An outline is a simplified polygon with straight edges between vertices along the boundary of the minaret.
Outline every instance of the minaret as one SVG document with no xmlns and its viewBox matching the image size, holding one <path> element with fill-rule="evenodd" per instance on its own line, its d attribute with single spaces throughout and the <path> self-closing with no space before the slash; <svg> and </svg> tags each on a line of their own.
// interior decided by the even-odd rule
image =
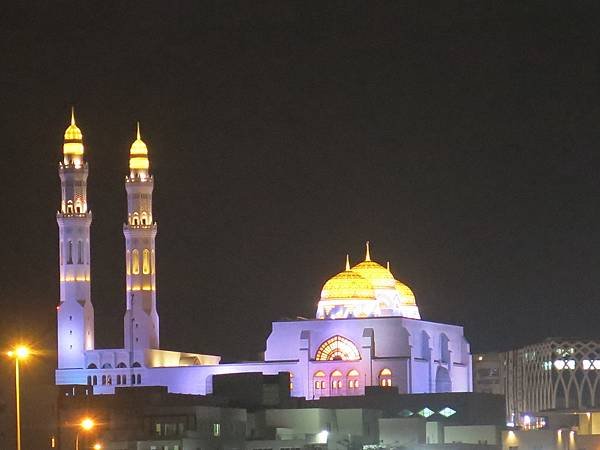
<svg viewBox="0 0 600 450">
<path fill-rule="evenodd" d="M 157 231 L 157 224 L 153 221 L 152 208 L 152 196 L 154 181 L 149 169 L 149 163 L 147 145 L 141 140 L 139 122 L 137 128 L 137 138 L 131 146 L 129 163 L 130 173 L 126 180 L 128 212 L 127 223 L 123 225 L 126 248 L 126 311 L 124 319 L 124 347 L 132 352 L 149 348 L 159 348 L 159 321 L 156 308 L 155 255 L 155 239 Z"/>
<path fill-rule="evenodd" d="M 57 308 L 58 340 L 58 369 L 85 368 L 85 351 L 94 349 L 94 312 L 91 300 L 90 277 L 90 228 L 92 220 L 92 214 L 87 205 L 87 189 L 88 165 L 84 158 L 84 149 L 81 130 L 77 127 L 73 110 L 71 112 L 71 123 L 64 133 L 63 161 L 59 163 L 59 172 L 62 194 L 60 210 L 56 213 L 59 230 L 60 303 Z"/>
</svg>

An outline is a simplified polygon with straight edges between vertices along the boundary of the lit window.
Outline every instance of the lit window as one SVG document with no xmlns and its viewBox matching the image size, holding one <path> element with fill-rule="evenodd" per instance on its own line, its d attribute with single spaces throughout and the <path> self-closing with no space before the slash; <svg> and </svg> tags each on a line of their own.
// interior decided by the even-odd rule
<svg viewBox="0 0 600 450">
<path fill-rule="evenodd" d="M 379 374 L 379 385 L 384 387 L 388 387 L 392 386 L 392 373 L 390 369 L 386 368 L 384 368 Z"/>
<path fill-rule="evenodd" d="M 331 375 L 331 385 L 332 389 L 341 389 L 343 385 L 342 380 L 341 381 L 342 374 L 339 370 L 335 370 Z"/>
<path fill-rule="evenodd" d="M 315 389 L 319 390 L 320 389 L 324 389 L 325 385 L 324 379 L 325 375 L 325 373 L 321 371 L 319 371 L 314 374 L 314 383 Z"/>
<path fill-rule="evenodd" d="M 139 274 L 139 251 L 135 248 L 132 252 L 132 273 L 135 274 Z"/>
<path fill-rule="evenodd" d="M 218 423 L 214 423 L 213 426 L 213 436 L 215 437 L 219 437 L 220 435 L 220 424 Z"/>
<path fill-rule="evenodd" d="M 418 414 L 425 418 L 427 418 L 434 414 L 435 412 L 430 409 L 426 407 L 425 408 L 418 412 Z"/>
<path fill-rule="evenodd" d="M 148 249 L 144 249 L 143 252 L 143 273 L 145 274 L 149 274 L 150 272 L 150 253 Z"/>
<path fill-rule="evenodd" d="M 325 361 L 338 360 L 351 361 L 360 360 L 360 354 L 356 346 L 348 339 L 338 335 L 336 335 L 323 342 L 319 347 L 316 353 L 315 359 L 318 361 Z"/>
<path fill-rule="evenodd" d="M 449 407 L 446 407 L 439 411 L 439 415 L 440 414 L 445 417 L 449 417 L 455 414 L 456 412 L 456 411 Z"/>
</svg>

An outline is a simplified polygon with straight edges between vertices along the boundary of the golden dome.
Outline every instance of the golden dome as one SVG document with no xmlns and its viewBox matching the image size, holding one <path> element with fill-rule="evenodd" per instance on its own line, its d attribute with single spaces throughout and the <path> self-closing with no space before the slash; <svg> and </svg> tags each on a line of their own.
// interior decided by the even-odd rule
<svg viewBox="0 0 600 450">
<path fill-rule="evenodd" d="M 366 252 L 365 261 L 362 262 L 354 266 L 351 270 L 357 273 L 370 282 L 374 289 L 395 288 L 395 281 L 396 281 L 390 271 L 379 264 L 371 260 L 370 256 L 369 241 L 366 244 Z"/>
<path fill-rule="evenodd" d="M 400 297 L 400 301 L 402 305 L 416 305 L 416 301 L 415 296 L 411 289 L 408 286 L 401 282 L 396 280 L 395 284 L 395 288 L 398 293 Z"/>
<path fill-rule="evenodd" d="M 72 108 L 71 115 L 71 122 L 64 134 L 63 153 L 63 160 L 65 164 L 73 164 L 78 168 L 83 162 L 84 148 L 82 138 L 82 132 L 77 126 L 75 121 L 74 108 Z"/>
<path fill-rule="evenodd" d="M 141 139 L 139 123 L 138 121 L 137 128 L 137 137 L 131 146 L 130 151 L 130 159 L 129 166 L 131 170 L 138 170 L 147 171 L 149 168 L 148 150 L 146 144 Z"/>
<path fill-rule="evenodd" d="M 71 122 L 67 129 L 65 130 L 64 137 L 65 142 L 82 141 L 82 134 L 81 130 L 77 126 L 75 120 L 74 112 L 74 108 L 72 108 Z"/>
<path fill-rule="evenodd" d="M 370 282 L 359 274 L 349 269 L 349 261 L 347 255 L 346 266 L 346 270 L 336 275 L 327 281 L 323 287 L 321 295 L 321 300 L 336 299 L 359 299 L 374 300 L 375 298 L 373 287 Z"/>
</svg>

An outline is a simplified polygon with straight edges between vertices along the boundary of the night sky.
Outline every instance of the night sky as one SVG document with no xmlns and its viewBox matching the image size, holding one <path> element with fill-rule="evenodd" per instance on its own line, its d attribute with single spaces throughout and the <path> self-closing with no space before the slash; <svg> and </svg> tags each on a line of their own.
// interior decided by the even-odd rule
<svg viewBox="0 0 600 450">
<path fill-rule="evenodd" d="M 322 283 L 342 269 L 347 251 L 355 264 L 364 258 L 364 241 L 371 240 L 373 258 L 383 264 L 389 259 L 394 275 L 414 289 L 423 319 L 462 324 L 474 351 L 507 349 L 549 336 L 596 336 L 600 311 L 600 176 L 600 120 L 598 7 L 595 2 L 413 2 L 243 2 L 40 2 L 0 7 L 0 118 L 2 195 L 0 297 L 0 345 L 25 335 L 48 352 L 41 367 L 54 367 L 55 308 L 59 299 L 56 213 L 61 195 L 57 167 L 70 107 L 74 104 L 90 167 L 88 199 L 92 212 L 92 299 L 95 309 L 97 347 L 121 346 L 125 294 L 123 225 L 128 151 L 139 119 L 155 177 L 154 209 L 159 231 L 157 239 L 158 298 L 162 348 L 219 354 L 229 360 L 258 358 L 273 320 L 295 316 L 314 317 Z"/>
</svg>

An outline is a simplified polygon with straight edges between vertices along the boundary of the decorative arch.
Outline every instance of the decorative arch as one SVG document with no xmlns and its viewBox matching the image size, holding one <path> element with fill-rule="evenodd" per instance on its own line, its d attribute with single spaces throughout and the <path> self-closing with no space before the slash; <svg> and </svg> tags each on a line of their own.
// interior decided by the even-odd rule
<svg viewBox="0 0 600 450">
<path fill-rule="evenodd" d="M 96 369 L 98 368 L 96 364 L 94 363 L 90 363 L 87 367 L 87 369 Z"/>
<path fill-rule="evenodd" d="M 144 249 L 143 252 L 143 256 L 142 261 L 143 259 L 142 266 L 142 270 L 144 274 L 149 274 L 150 272 L 150 253 L 149 249 Z"/>
<path fill-rule="evenodd" d="M 325 373 L 322 371 L 317 371 L 313 376 L 314 385 L 315 391 L 319 392 L 324 389 L 326 388 Z"/>
<path fill-rule="evenodd" d="M 109 363 L 105 363 L 102 365 L 102 369 L 108 369 L 112 368 L 112 365 Z"/>
<path fill-rule="evenodd" d="M 140 363 L 136 361 L 136 363 L 135 361 L 132 365 L 132 367 L 136 368 L 141 367 L 141 364 Z"/>
<path fill-rule="evenodd" d="M 125 368 L 127 367 L 125 363 L 121 362 L 119 362 L 116 367 L 119 368 Z"/>
<path fill-rule="evenodd" d="M 388 387 L 392 386 L 392 372 L 389 368 L 385 368 L 380 371 L 379 376 L 379 385 L 381 386 Z"/>
<path fill-rule="evenodd" d="M 139 265 L 139 252 L 137 249 L 133 249 L 135 250 L 132 250 L 132 273 L 138 275 L 140 270 Z"/>
<path fill-rule="evenodd" d="M 359 372 L 355 369 L 351 369 L 347 374 L 347 385 L 349 389 L 356 389 L 360 387 L 360 376 Z"/>
<path fill-rule="evenodd" d="M 448 363 L 450 362 L 449 341 L 448 336 L 447 338 L 446 334 L 442 333 L 440 336 L 440 361 L 443 363 Z"/>
<path fill-rule="evenodd" d="M 330 361 L 335 360 L 352 361 L 356 361 L 361 359 L 359 351 L 354 343 L 345 337 L 339 335 L 335 335 L 322 343 L 319 347 L 316 352 L 315 360 L 320 361 Z"/>
<path fill-rule="evenodd" d="M 334 392 L 338 391 L 343 387 L 342 376 L 342 372 L 336 369 L 332 372 L 330 377 L 331 379 L 331 387 Z"/>
</svg>

